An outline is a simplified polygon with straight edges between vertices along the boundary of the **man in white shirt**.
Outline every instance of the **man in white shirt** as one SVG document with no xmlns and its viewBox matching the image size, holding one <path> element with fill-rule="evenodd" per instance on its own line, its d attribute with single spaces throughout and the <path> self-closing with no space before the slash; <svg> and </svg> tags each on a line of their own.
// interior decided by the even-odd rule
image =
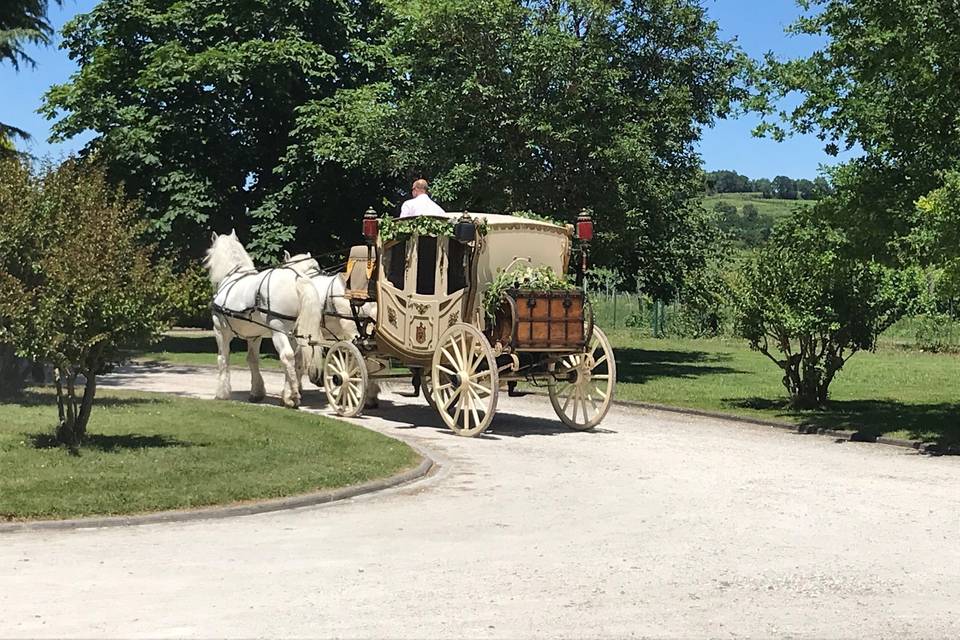
<svg viewBox="0 0 960 640">
<path fill-rule="evenodd" d="M 402 204 L 400 218 L 410 217 L 424 215 L 446 215 L 445 211 L 431 199 L 427 193 L 428 187 L 427 181 L 423 179 L 418 179 L 413 183 L 411 191 L 413 197 Z"/>
</svg>

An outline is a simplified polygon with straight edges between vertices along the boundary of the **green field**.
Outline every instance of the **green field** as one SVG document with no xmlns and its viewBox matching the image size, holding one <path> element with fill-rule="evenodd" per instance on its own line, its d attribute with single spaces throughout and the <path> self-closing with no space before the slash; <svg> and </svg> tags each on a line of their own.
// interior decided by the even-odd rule
<svg viewBox="0 0 960 640">
<path fill-rule="evenodd" d="M 0 403 L 0 457 L 4 461 L 0 479 L 0 520 L 40 519 L 140 513 L 294 495 L 359 483 L 393 474 L 418 464 L 419 456 L 406 445 L 366 429 L 308 413 L 236 402 L 217 402 L 164 395 L 100 390 L 88 429 L 89 439 L 75 455 L 52 441 L 57 416 L 56 401 L 50 390 L 32 389 L 17 400 Z"/>
<path fill-rule="evenodd" d="M 145 352 L 135 354 L 135 360 L 145 362 L 170 363 L 192 365 L 217 366 L 217 347 L 212 331 L 174 330 L 167 333 L 161 341 Z M 279 367 L 279 361 L 272 343 L 269 339 L 264 339 L 261 344 L 260 354 L 261 366 L 266 369 Z M 231 344 L 230 365 L 237 367 L 246 367 L 247 345 L 245 341 L 234 339 Z"/>
<path fill-rule="evenodd" d="M 740 212 L 745 204 L 754 204 L 761 216 L 768 216 L 777 219 L 790 215 L 797 206 L 808 207 L 814 205 L 814 201 L 776 199 L 764 199 L 760 193 L 722 193 L 703 197 L 702 202 L 705 208 L 712 210 L 717 203 L 722 202 L 728 203 L 736 207 Z"/>
</svg>

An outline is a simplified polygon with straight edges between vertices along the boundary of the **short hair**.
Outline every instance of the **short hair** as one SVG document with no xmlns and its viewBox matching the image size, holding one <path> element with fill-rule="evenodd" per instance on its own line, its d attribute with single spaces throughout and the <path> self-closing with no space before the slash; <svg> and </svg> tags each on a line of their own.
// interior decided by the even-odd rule
<svg viewBox="0 0 960 640">
<path fill-rule="evenodd" d="M 428 182 L 424 179 L 421 178 L 414 181 L 413 186 L 412 184 L 412 189 L 419 189 L 426 193 L 428 192 Z"/>
</svg>

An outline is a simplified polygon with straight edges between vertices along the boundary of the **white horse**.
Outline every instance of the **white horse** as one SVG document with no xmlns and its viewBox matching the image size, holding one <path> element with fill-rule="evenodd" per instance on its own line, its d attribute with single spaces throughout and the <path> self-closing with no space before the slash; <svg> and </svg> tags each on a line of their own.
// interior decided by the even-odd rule
<svg viewBox="0 0 960 640">
<path fill-rule="evenodd" d="M 289 252 L 285 252 L 283 266 L 288 267 L 309 278 L 316 289 L 323 318 L 322 334 L 329 339 L 350 341 L 358 337 L 358 329 L 351 304 L 347 297 L 344 279 L 338 274 L 331 275 L 324 272 L 309 252 L 291 256 Z M 302 352 L 309 355 L 301 365 L 311 382 L 318 386 L 322 386 L 322 357 L 319 348 Z M 358 317 L 362 319 L 376 319 L 376 302 L 368 302 L 358 307 Z M 368 387 L 366 402 L 367 407 L 376 407 L 379 385 L 372 380 Z"/>
<path fill-rule="evenodd" d="M 230 343 L 234 336 L 247 340 L 247 361 L 251 371 L 250 400 L 255 402 L 264 399 L 265 391 L 259 364 L 259 349 L 263 337 L 270 337 L 279 356 L 285 378 L 282 399 L 284 406 L 295 408 L 299 405 L 301 395 L 300 372 L 297 363 L 297 354 L 310 337 L 320 338 L 322 309 L 317 291 L 310 280 L 291 268 L 270 269 L 260 272 L 256 270 L 251 259 L 233 232 L 227 235 L 213 233 L 211 246 L 204 261 L 216 290 L 212 303 L 214 332 L 218 346 L 218 384 L 216 399 L 229 399 L 231 394 L 229 361 Z"/>
</svg>

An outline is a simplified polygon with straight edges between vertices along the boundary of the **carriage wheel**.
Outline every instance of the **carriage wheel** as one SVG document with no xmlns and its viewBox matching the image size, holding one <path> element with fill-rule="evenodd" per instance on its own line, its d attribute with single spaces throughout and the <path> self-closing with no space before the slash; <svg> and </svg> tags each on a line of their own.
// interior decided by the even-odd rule
<svg viewBox="0 0 960 640">
<path fill-rule="evenodd" d="M 558 416 L 563 423 L 576 430 L 588 430 L 599 424 L 609 410 L 616 382 L 616 364 L 612 347 L 606 335 L 595 326 L 590 341 L 583 353 L 572 354 L 547 364 L 550 374 L 549 397 Z"/>
<path fill-rule="evenodd" d="M 459 436 L 477 436 L 489 426 L 496 409 L 498 389 L 498 371 L 492 349 L 487 339 L 473 326 L 461 323 L 453 325 L 441 337 L 432 360 L 431 377 L 433 401 L 444 422 Z"/>
<path fill-rule="evenodd" d="M 368 384 L 368 372 L 363 358 L 357 347 L 353 343 L 341 341 L 329 349 L 323 367 L 323 385 L 329 405 L 341 416 L 352 417 L 359 416 L 364 407 Z"/>
</svg>

